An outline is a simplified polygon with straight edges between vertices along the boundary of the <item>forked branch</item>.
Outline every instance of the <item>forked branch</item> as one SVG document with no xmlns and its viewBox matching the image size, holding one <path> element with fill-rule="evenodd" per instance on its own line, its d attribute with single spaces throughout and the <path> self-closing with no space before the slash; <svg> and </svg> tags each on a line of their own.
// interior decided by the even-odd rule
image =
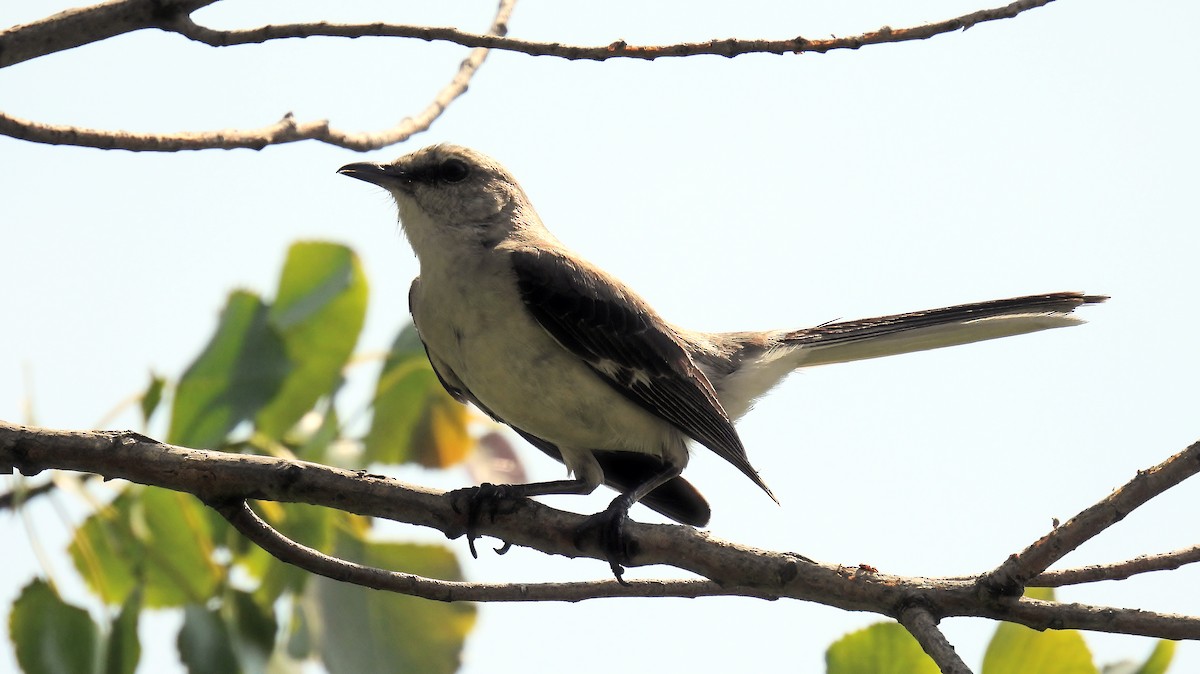
<svg viewBox="0 0 1200 674">
<path fill-rule="evenodd" d="M 396 144 L 426 129 L 463 92 L 491 49 L 576 60 L 602 61 L 621 58 L 648 60 L 706 55 L 733 56 L 756 53 L 783 54 L 824 53 L 835 50 L 924 39 L 969 28 L 980 23 L 1012 18 L 1053 0 L 1018 0 L 1002 7 L 980 10 L 942 21 L 904 28 L 885 27 L 853 36 L 821 38 L 794 37 L 783 39 L 718 39 L 662 45 L 631 45 L 620 39 L 604 45 L 585 46 L 507 38 L 507 25 L 516 0 L 502 0 L 487 33 L 474 33 L 455 28 L 380 23 L 342 24 L 323 22 L 264 25 L 256 28 L 223 30 L 206 27 L 193 19 L 193 13 L 220 0 L 115 0 L 97 5 L 69 10 L 35 22 L 0 31 L 0 68 L 147 28 L 175 33 L 215 47 L 267 42 L 271 40 L 320 36 L 352 38 L 372 36 L 447 42 L 473 48 L 452 79 L 418 115 L 404 118 L 389 128 L 373 132 L 354 132 L 336 128 L 327 120 L 296 121 L 290 113 L 264 127 L 160 134 L 48 124 L 0 111 L 0 134 L 32 142 L 137 151 L 173 152 L 187 150 L 248 148 L 253 149 L 305 140 L 313 140 L 358 151 L 368 151 Z"/>
<path fill-rule="evenodd" d="M 215 507 L 249 538 L 283 560 L 319 574 L 372 587 L 445 601 L 564 601 L 623 596 L 667 596 L 686 597 L 734 595 L 762 598 L 794 598 L 851 610 L 869 611 L 899 619 L 917 631 L 928 652 L 938 651 L 940 640 L 928 625 L 948 617 L 971 616 L 1015 622 L 1038 629 L 1073 628 L 1176 639 L 1200 639 L 1200 618 L 1121 608 L 1044 602 L 1013 595 L 1010 586 L 1038 568 L 1047 557 L 998 576 L 999 570 L 973 578 L 906 578 L 859 568 L 814 562 L 793 553 L 764 551 L 718 540 L 689 527 L 630 523 L 628 532 L 638 545 L 630 565 L 665 564 L 712 580 L 639 581 L 625 588 L 610 580 L 577 583 L 517 584 L 450 583 L 350 564 L 289 541 L 254 515 L 244 503 L 253 499 L 308 503 L 437 529 L 453 539 L 463 534 L 465 522 L 446 495 L 382 477 L 299 461 L 170 446 L 131 432 L 71 432 L 23 427 L 0 422 L 0 468 L 32 474 L 49 469 L 81 471 L 190 493 Z M 1100 502 L 1048 536 L 1054 546 L 1059 558 L 1064 548 L 1098 534 L 1119 517 L 1194 473 L 1200 460 L 1200 442 L 1158 466 L 1138 474 L 1131 482 Z M 575 546 L 574 534 L 585 518 L 522 499 L 479 525 L 481 533 L 550 554 L 604 559 L 601 549 Z M 1192 560 L 1176 556 L 1179 565 Z M 1109 513 L 1096 520 L 1094 512 Z"/>
<path fill-rule="evenodd" d="M 389 128 L 374 132 L 352 132 L 332 127 L 328 120 L 297 121 L 290 112 L 275 123 L 255 129 L 230 129 L 162 134 L 84 128 L 72 125 L 54 125 L 21 118 L 0 111 L 0 134 L 33 142 L 112 149 L 167 152 L 210 149 L 262 149 L 268 146 L 307 140 L 314 140 L 357 151 L 367 151 L 394 145 L 428 129 L 450 104 L 467 90 L 469 83 L 486 58 L 489 49 L 476 47 L 463 62 L 451 80 L 419 114 L 404 118 Z M 169 30 L 168 25 L 195 25 L 184 11 L 165 20 L 154 11 L 157 4 L 140 0 L 126 0 L 97 7 L 104 8 L 121 6 L 130 9 L 145 6 L 144 24 L 133 26 L 126 13 L 112 11 L 104 14 L 126 31 L 153 27 Z M 487 35 L 500 36 L 504 34 L 516 0 L 502 0 Z M 80 17 L 96 20 L 96 8 L 83 8 L 51 17 L 45 21 L 60 20 L 73 27 Z M 14 33 L 29 28 L 20 26 L 0 33 L 0 68 L 7 64 L 5 60 L 14 58 L 9 52 Z M 109 37 L 108 32 L 89 25 L 83 37 L 62 42 L 64 50 L 80 43 Z M 164 3 L 180 9 L 210 4 L 216 0 Z M 38 25 L 39 33 L 46 32 L 48 40 L 53 31 Z M 18 47 L 30 40 L 16 39 Z"/>
</svg>

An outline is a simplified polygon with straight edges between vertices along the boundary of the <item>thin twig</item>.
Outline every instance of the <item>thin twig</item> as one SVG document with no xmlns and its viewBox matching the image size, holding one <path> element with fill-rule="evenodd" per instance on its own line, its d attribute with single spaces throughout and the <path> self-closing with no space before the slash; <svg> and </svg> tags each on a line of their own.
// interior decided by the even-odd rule
<svg viewBox="0 0 1200 674">
<path fill-rule="evenodd" d="M 980 588 L 987 592 L 1011 596 L 1019 595 L 1032 579 L 1043 573 L 1053 564 L 1085 542 L 1119 521 L 1139 506 L 1200 471 L 1200 441 L 1153 468 L 1140 472 L 1125 485 L 1032 544 L 1019 554 L 1013 554 L 998 567 L 980 579 Z"/>
<path fill-rule="evenodd" d="M 1057 587 L 1101 581 L 1123 580 L 1138 574 L 1176 569 L 1187 564 L 1200 562 L 1200 545 L 1169 552 L 1153 555 L 1143 555 L 1132 559 L 1110 564 L 1092 565 L 1055 571 L 1047 571 L 1030 580 L 1028 585 L 1034 587 Z"/>
<path fill-rule="evenodd" d="M 210 504 L 246 538 L 279 560 L 318 575 L 366 587 L 444 602 L 463 601 L 499 602 L 556 601 L 574 602 L 587 599 L 625 597 L 667 597 L 690 598 L 705 596 L 754 595 L 743 588 L 724 587 L 705 579 L 675 580 L 634 580 L 625 585 L 612 580 L 551 583 L 480 583 L 442 580 L 366 566 L 327 555 L 289 539 L 257 516 L 243 500 L 224 504 Z"/>
<path fill-rule="evenodd" d="M 936 619 L 930 611 L 921 605 L 913 604 L 900 611 L 897 619 L 916 639 L 926 653 L 939 667 L 943 674 L 972 674 L 969 668 L 957 653 L 938 626 Z"/>
<path fill-rule="evenodd" d="M 212 131 L 163 134 L 92 129 L 68 125 L 45 124 L 0 112 L 0 133 L 21 140 L 50 144 L 139 151 L 169 152 L 210 149 L 249 149 L 260 150 L 268 146 L 307 140 L 313 140 L 357 151 L 368 151 L 396 144 L 427 130 L 452 102 L 466 91 L 469 83 L 486 58 L 489 49 L 476 47 L 463 61 L 451 81 L 436 94 L 432 102 L 416 116 L 406 117 L 390 128 L 381 131 L 356 133 L 331 127 L 328 120 L 298 122 L 290 112 L 274 124 L 254 129 L 227 129 Z M 488 34 L 504 35 L 516 0 L 501 0 Z M 161 27 L 195 25 L 187 14 L 181 14 Z M 0 54 L 5 42 L 0 34 Z"/>
<path fill-rule="evenodd" d="M 19 487 L 7 493 L 0 494 L 0 510 L 13 509 L 19 504 L 22 504 L 36 497 L 50 492 L 57 486 L 51 481 L 29 487 Z"/>
<path fill-rule="evenodd" d="M 250 29 L 218 30 L 198 25 L 188 20 L 170 24 L 167 28 L 213 47 L 265 42 L 269 40 L 321 36 L 353 38 L 367 36 L 397 37 L 449 42 L 464 46 L 516 52 L 536 56 L 551 56 L 571 60 L 601 61 L 620 58 L 648 60 L 703 55 L 735 56 L 754 53 L 782 54 L 821 53 L 843 49 L 857 49 L 867 45 L 922 40 L 941 34 L 967 29 L 980 23 L 1012 18 L 1023 12 L 1045 5 L 1054 0 L 1018 0 L 1002 7 L 981 10 L 950 19 L 908 28 L 895 29 L 888 27 L 852 36 L 811 39 L 796 37 L 778 40 L 722 39 L 663 45 L 631 45 L 619 39 L 607 45 L 585 46 L 527 40 L 466 32 L 450 27 L 431 27 L 378 23 L 366 24 L 306 23 L 268 25 Z"/>
</svg>

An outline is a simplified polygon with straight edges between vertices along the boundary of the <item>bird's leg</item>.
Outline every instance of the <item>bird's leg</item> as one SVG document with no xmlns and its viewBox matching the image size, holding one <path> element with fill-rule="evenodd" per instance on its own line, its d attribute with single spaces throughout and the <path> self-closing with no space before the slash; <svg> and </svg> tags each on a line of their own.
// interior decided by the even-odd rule
<svg viewBox="0 0 1200 674">
<path fill-rule="evenodd" d="M 625 536 L 624 527 L 630 509 L 635 501 L 630 498 L 632 491 L 614 499 L 606 510 L 591 516 L 576 531 L 574 540 L 576 547 L 582 549 L 582 542 L 591 537 L 597 539 L 600 547 L 604 554 L 617 581 L 623 585 L 629 585 L 623 578 L 624 566 L 636 551 L 636 544 Z"/>
<path fill-rule="evenodd" d="M 511 512 L 514 500 L 534 496 L 556 494 L 586 494 L 591 492 L 595 487 L 582 480 L 558 480 L 553 481 L 525 484 L 511 485 L 484 483 L 478 486 L 459 489 L 447 493 L 453 509 L 457 513 L 466 515 L 465 534 L 468 540 L 468 546 L 473 558 L 478 557 L 474 542 L 479 537 L 478 526 L 485 514 L 489 521 L 494 521 L 502 503 L 506 503 L 511 507 L 503 513 Z M 512 545 L 506 541 L 496 552 L 504 555 Z"/>
<path fill-rule="evenodd" d="M 577 529 L 574 540 L 576 547 L 582 549 L 581 543 L 593 535 L 597 540 L 609 563 L 616 580 L 623 585 L 629 585 L 623 578 L 624 566 L 637 551 L 636 542 L 629 539 L 625 533 L 625 523 L 628 519 L 628 510 L 652 491 L 681 473 L 682 466 L 668 465 L 664 470 L 654 475 L 636 487 L 622 494 L 612 501 L 606 510 L 591 516 Z"/>
</svg>

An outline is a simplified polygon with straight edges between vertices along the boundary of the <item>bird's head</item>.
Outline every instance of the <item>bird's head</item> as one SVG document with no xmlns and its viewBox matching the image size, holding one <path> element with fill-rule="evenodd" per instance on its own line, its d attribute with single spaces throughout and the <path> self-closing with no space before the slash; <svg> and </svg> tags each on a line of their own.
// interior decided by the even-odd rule
<svg viewBox="0 0 1200 674">
<path fill-rule="evenodd" d="M 493 159 L 471 149 L 453 145 L 441 144 L 424 148 L 387 163 L 353 163 L 339 168 L 339 173 L 377 185 L 389 191 L 396 201 L 402 226 L 418 255 L 423 256 L 429 246 L 444 248 L 460 244 L 493 245 L 514 234 L 514 229 L 539 222 L 521 188 L 505 168 Z"/>
</svg>

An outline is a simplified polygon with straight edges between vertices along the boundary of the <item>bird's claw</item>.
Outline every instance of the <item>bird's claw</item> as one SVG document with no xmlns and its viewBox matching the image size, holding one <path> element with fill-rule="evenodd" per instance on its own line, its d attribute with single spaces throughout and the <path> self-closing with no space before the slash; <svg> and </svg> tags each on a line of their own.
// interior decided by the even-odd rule
<svg viewBox="0 0 1200 674">
<path fill-rule="evenodd" d="M 473 558 L 479 558 L 474 541 L 481 537 L 478 533 L 479 524 L 486 513 L 489 522 L 494 522 L 498 512 L 502 512 L 500 507 L 501 503 L 510 502 L 514 498 L 509 485 L 497 485 L 489 483 L 483 483 L 478 486 L 454 490 L 447 495 L 451 498 L 451 506 L 455 513 L 466 514 L 465 534 L 468 542 L 469 550 Z M 512 543 L 505 542 L 500 548 L 496 548 L 497 554 L 506 554 Z"/>
<path fill-rule="evenodd" d="M 591 516 L 575 531 L 574 542 L 577 549 L 582 549 L 584 543 L 590 539 L 596 541 L 603 552 L 618 583 L 628 586 L 628 582 L 623 579 L 624 566 L 637 551 L 636 542 L 628 538 L 625 532 L 625 523 L 628 519 L 629 506 L 620 496 L 604 511 Z"/>
</svg>

